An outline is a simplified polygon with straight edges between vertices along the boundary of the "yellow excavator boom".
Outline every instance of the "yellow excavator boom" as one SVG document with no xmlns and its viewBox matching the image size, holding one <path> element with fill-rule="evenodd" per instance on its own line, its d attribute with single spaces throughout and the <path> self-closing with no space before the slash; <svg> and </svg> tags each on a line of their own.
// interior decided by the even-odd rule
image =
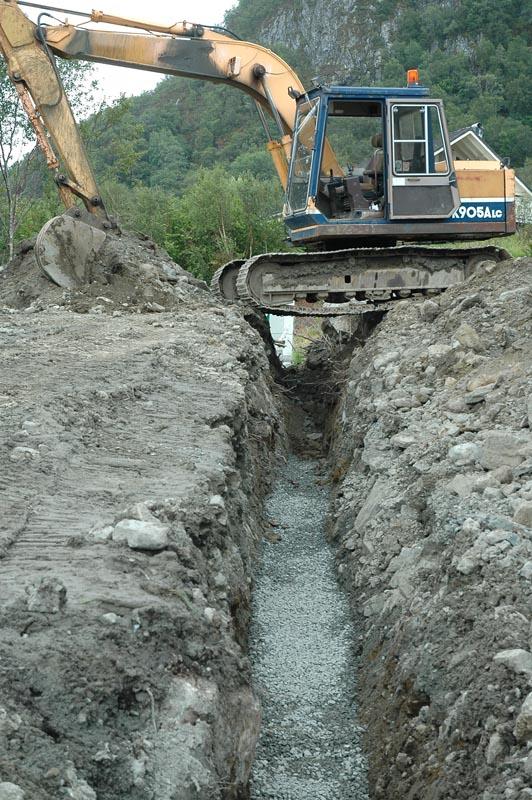
<svg viewBox="0 0 532 800">
<path fill-rule="evenodd" d="M 279 56 L 262 46 L 234 38 L 227 32 L 185 22 L 165 26 L 94 11 L 86 17 L 94 23 L 107 23 L 134 30 L 116 31 L 64 24 L 51 26 L 37 25 L 26 16 L 16 0 L 0 0 L 0 51 L 6 60 L 8 72 L 22 100 L 25 109 L 35 129 L 38 143 L 55 175 L 63 201 L 68 209 L 78 196 L 92 214 L 106 219 L 106 212 L 69 103 L 56 70 L 53 56 L 123 66 L 223 83 L 244 91 L 254 99 L 268 137 L 267 147 L 283 187 L 287 186 L 289 161 L 296 110 L 295 97 L 304 92 L 304 87 L 296 74 Z M 327 164 L 338 174 L 341 169 L 327 144 Z M 274 118 L 277 129 L 275 138 L 270 135 L 265 112 Z"/>
</svg>

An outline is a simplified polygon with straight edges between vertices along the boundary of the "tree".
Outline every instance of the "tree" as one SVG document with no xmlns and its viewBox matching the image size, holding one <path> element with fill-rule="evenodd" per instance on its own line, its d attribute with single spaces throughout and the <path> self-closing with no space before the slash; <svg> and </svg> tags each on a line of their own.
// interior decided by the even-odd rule
<svg viewBox="0 0 532 800">
<path fill-rule="evenodd" d="M 0 252 L 12 258 L 18 231 L 23 221 L 36 201 L 43 178 L 39 174 L 38 151 L 34 144 L 34 131 L 21 105 L 17 91 L 8 77 L 5 62 L 0 59 Z M 88 113 L 93 105 L 96 83 L 90 79 L 93 67 L 86 63 L 70 61 L 58 65 L 65 89 L 73 109 L 78 114 Z"/>
<path fill-rule="evenodd" d="M 277 179 L 264 180 L 249 174 L 243 174 L 235 177 L 220 165 L 210 169 L 201 169 L 178 201 L 173 231 L 167 236 L 166 247 L 175 260 L 198 277 L 208 280 L 217 267 L 235 258 L 247 258 L 254 254 L 285 249 L 285 228 L 279 216 L 282 200 L 281 191 Z"/>
</svg>

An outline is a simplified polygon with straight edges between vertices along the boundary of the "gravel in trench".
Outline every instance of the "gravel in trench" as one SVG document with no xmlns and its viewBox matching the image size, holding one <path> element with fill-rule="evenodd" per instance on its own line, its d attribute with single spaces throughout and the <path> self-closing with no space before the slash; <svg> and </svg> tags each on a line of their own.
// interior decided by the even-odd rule
<svg viewBox="0 0 532 800">
<path fill-rule="evenodd" d="M 261 566 L 255 585 L 251 645 L 255 685 L 263 706 L 263 725 L 251 782 L 251 797 L 255 800 L 368 800 L 365 760 L 361 751 L 354 707 L 355 665 L 352 624 L 347 599 L 336 579 L 333 554 L 325 538 L 325 522 L 329 506 L 328 488 L 320 482 L 319 462 L 291 455 L 268 502 L 267 511 L 280 525 L 281 541 L 265 542 Z"/>
</svg>

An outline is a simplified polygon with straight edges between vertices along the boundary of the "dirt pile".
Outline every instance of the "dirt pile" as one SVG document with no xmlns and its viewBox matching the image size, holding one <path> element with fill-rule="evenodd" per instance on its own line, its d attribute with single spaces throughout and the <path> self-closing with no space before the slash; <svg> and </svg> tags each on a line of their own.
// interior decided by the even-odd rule
<svg viewBox="0 0 532 800">
<path fill-rule="evenodd" d="M 124 232 L 109 232 L 103 246 L 91 267 L 91 278 L 88 284 L 75 290 L 65 290 L 53 284 L 40 269 L 34 255 L 34 240 L 28 240 L 21 245 L 15 257 L 0 274 L 0 304 L 20 310 L 37 311 L 53 306 L 76 312 L 108 313 L 117 316 L 134 312 L 145 313 L 177 309 L 183 302 L 200 297 L 205 303 L 205 285 L 173 262 L 166 252 L 145 236 Z"/>
<path fill-rule="evenodd" d="M 274 448 L 281 429 L 262 341 L 237 311 L 225 308 L 149 242 L 125 238 L 111 244 L 105 263 L 114 265 L 83 290 L 67 294 L 38 275 L 31 249 L 20 255 L 0 277 L 0 343 L 4 359 L 0 389 L 0 451 L 3 467 L 0 477 L 0 577 L 2 588 L 0 640 L 0 796 L 25 800 L 192 800 L 244 797 L 259 723 L 258 705 L 250 690 L 250 673 L 246 650 L 252 558 L 261 533 L 261 500 L 268 487 Z"/>
<path fill-rule="evenodd" d="M 368 337 L 364 347 L 355 350 L 336 421 L 334 460 L 337 487 L 333 531 L 341 576 L 352 593 L 354 608 L 364 619 L 359 701 L 362 721 L 366 723 L 372 791 L 374 798 L 485 800 L 525 800 L 532 797 L 532 437 L 532 259 L 521 259 L 499 265 L 436 298 L 399 303 Z"/>
</svg>

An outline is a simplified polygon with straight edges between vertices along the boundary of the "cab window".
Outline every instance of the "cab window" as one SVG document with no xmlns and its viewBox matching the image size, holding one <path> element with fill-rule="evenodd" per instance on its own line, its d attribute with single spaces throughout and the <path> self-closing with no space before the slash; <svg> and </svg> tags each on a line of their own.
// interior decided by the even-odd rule
<svg viewBox="0 0 532 800">
<path fill-rule="evenodd" d="M 446 174 L 449 170 L 449 164 L 446 151 L 439 108 L 435 105 L 397 105 L 392 108 L 393 122 L 393 165 L 394 173 L 398 175 L 409 174 Z"/>
</svg>

